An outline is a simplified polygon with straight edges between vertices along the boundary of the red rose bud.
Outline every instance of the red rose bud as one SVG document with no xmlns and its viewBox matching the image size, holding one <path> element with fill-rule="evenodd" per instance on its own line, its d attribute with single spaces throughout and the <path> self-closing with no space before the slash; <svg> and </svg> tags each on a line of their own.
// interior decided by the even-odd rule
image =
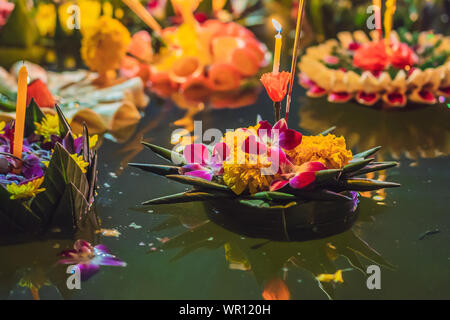
<svg viewBox="0 0 450 320">
<path fill-rule="evenodd" d="M 56 102 L 51 93 L 44 82 L 43 83 L 40 79 L 36 79 L 28 85 L 27 92 L 27 106 L 29 105 L 32 98 L 40 108 L 52 108 L 55 106 Z"/>
<path fill-rule="evenodd" d="M 273 102 L 281 102 L 284 98 L 287 92 L 288 83 L 290 79 L 290 73 L 284 71 L 275 75 L 274 73 L 265 73 L 260 79 L 266 90 L 269 96 Z"/>
</svg>

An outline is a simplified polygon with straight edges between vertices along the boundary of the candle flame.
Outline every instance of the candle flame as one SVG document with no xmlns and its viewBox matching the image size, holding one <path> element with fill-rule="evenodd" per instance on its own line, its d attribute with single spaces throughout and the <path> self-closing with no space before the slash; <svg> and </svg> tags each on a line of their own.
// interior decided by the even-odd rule
<svg viewBox="0 0 450 320">
<path fill-rule="evenodd" d="M 282 30 L 282 26 L 276 19 L 272 19 L 272 23 L 276 31 L 280 34 L 281 34 Z"/>
</svg>

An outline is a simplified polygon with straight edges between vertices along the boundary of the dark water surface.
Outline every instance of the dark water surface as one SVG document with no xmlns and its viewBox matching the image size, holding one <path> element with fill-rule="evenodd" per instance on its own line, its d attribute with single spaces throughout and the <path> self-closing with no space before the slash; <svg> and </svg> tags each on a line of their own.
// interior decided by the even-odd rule
<svg viewBox="0 0 450 320">
<path fill-rule="evenodd" d="M 450 299 L 450 228 L 449 195 L 450 109 L 443 105 L 404 111 L 389 111 L 375 110 L 350 103 L 341 105 L 305 98 L 304 90 L 296 87 L 289 125 L 305 134 L 316 134 L 335 124 L 337 134 L 345 136 L 350 147 L 356 152 L 378 145 L 384 145 L 377 160 L 398 160 L 401 165 L 376 178 L 401 183 L 403 187 L 361 195 L 358 220 L 351 230 L 327 239 L 303 242 L 277 242 L 246 238 L 225 229 L 208 220 L 205 210 L 201 204 L 183 204 L 175 206 L 150 207 L 142 211 L 136 210 L 136 206 L 143 201 L 185 190 L 185 186 L 123 165 L 128 162 L 164 162 L 139 144 L 142 135 L 146 141 L 169 147 L 171 132 L 178 127 L 172 124 L 187 112 L 168 103 L 153 99 L 145 117 L 130 140 L 123 145 L 105 139 L 100 152 L 99 194 L 97 198 L 97 209 L 103 228 L 117 229 L 121 234 L 119 238 L 85 235 L 90 241 L 107 245 L 113 253 L 128 264 L 125 268 L 104 267 L 79 290 L 70 291 L 65 288 L 66 275 L 64 267 L 55 266 L 58 252 L 73 244 L 73 240 L 51 241 L 0 247 L 0 298 L 32 299 L 28 283 L 40 286 L 39 293 L 42 299 L 222 299 L 261 299 L 265 283 L 274 278 L 284 279 L 292 299 L 429 299 Z M 195 120 L 203 120 L 203 128 L 230 129 L 254 124 L 257 114 L 272 121 L 272 108 L 266 95 L 263 91 L 255 105 L 237 109 L 206 109 L 194 116 Z M 366 285 L 366 267 L 373 264 L 381 265 L 381 290 L 369 290 Z M 352 268 L 343 273 L 344 283 L 319 285 L 314 275 Z M 437 229 L 439 233 L 423 236 L 426 231 Z M 180 240 L 163 242 L 181 234 Z"/>
</svg>

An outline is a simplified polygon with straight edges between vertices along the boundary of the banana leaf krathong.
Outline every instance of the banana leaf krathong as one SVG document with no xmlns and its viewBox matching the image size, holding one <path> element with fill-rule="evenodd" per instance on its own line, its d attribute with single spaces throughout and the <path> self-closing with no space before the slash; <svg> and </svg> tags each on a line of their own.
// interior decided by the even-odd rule
<svg viewBox="0 0 450 320">
<path fill-rule="evenodd" d="M 74 234 L 91 216 L 91 207 L 93 203 L 97 180 L 97 152 L 89 148 L 89 137 L 86 125 L 81 137 L 76 138 L 61 110 L 56 106 L 59 123 L 59 137 L 51 137 L 58 140 L 52 146 L 51 156 L 42 176 L 43 182 L 39 187 L 45 190 L 26 198 L 13 198 L 7 188 L 7 184 L 0 185 L 0 240 L 7 242 L 18 242 L 38 237 L 45 237 L 50 235 L 54 237 L 63 237 Z M 36 125 L 45 117 L 37 105 L 32 101 L 26 111 L 25 137 L 35 136 Z M 74 155 L 82 158 L 86 167 L 82 169 L 74 157 Z M 13 157 L 6 153 L 2 156 Z"/>
<path fill-rule="evenodd" d="M 390 108 L 413 108 L 437 104 L 449 97 L 450 91 L 450 38 L 446 36 L 429 32 L 411 33 L 404 30 L 393 32 L 390 41 L 381 41 L 379 31 L 374 29 L 368 37 L 362 29 L 354 32 L 339 32 L 336 39 L 331 39 L 307 49 L 299 64 L 300 72 L 300 83 L 307 91 L 308 96 L 314 98 L 326 96 L 328 101 L 334 103 L 345 103 L 354 99 L 358 104 L 369 106 L 380 106 Z"/>
<path fill-rule="evenodd" d="M 283 225 L 282 232 L 278 234 L 277 239 L 281 241 L 288 241 L 295 237 L 295 228 L 290 231 L 290 225 L 295 226 L 304 225 L 304 231 L 300 240 L 320 238 L 344 231 L 350 227 L 356 218 L 355 212 L 358 202 L 357 192 L 375 190 L 401 186 L 397 183 L 373 180 L 362 177 L 368 173 L 386 169 L 396 166 L 397 162 L 376 162 L 371 157 L 382 147 L 376 147 L 354 155 L 349 163 L 338 169 L 325 169 L 313 172 L 314 176 L 313 182 L 305 187 L 297 188 L 292 184 L 287 182 L 278 190 L 262 190 L 252 193 L 248 191 L 238 194 L 226 183 L 220 174 L 214 176 L 210 180 L 197 176 L 185 174 L 186 161 L 181 153 L 148 143 L 142 143 L 147 147 L 161 157 L 172 163 L 165 165 L 130 163 L 129 165 L 193 187 L 191 190 L 146 201 L 142 205 L 150 205 L 173 204 L 200 201 L 205 201 L 209 211 L 229 216 L 234 215 L 237 223 L 246 224 L 244 220 L 259 221 L 255 229 L 267 230 L 271 224 L 278 226 Z M 336 214 L 332 208 L 341 207 L 340 214 Z M 326 135 L 333 131 L 333 127 L 321 133 Z M 228 210 L 234 207 L 238 210 Z"/>
</svg>

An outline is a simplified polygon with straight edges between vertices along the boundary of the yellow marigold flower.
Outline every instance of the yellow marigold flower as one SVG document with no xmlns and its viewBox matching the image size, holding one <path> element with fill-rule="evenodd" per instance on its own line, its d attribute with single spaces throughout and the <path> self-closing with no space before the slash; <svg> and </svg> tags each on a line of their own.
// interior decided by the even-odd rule
<svg viewBox="0 0 450 320">
<path fill-rule="evenodd" d="M 228 159 L 223 164 L 224 170 L 223 179 L 226 185 L 230 187 L 237 196 L 247 190 L 252 194 L 262 191 L 268 190 L 273 179 L 273 176 L 263 174 L 263 168 L 270 168 L 271 164 L 266 155 L 250 155 L 243 152 L 241 148 L 242 144 L 249 135 L 256 133 L 257 127 L 250 127 L 248 131 L 241 129 L 226 133 L 224 140 L 228 147 L 230 152 Z"/>
<path fill-rule="evenodd" d="M 321 282 L 329 282 L 333 281 L 337 283 L 338 282 L 343 283 L 344 281 L 342 275 L 342 270 L 338 270 L 335 274 L 321 274 L 316 277 L 317 280 Z"/>
<path fill-rule="evenodd" d="M 42 119 L 41 123 L 35 122 L 35 124 L 36 128 L 35 133 L 43 137 L 45 142 L 51 141 L 50 140 L 51 135 L 58 135 L 60 134 L 59 123 L 59 118 L 57 114 L 53 115 L 49 114 L 46 114 L 44 118 Z"/>
<path fill-rule="evenodd" d="M 323 163 L 328 169 L 336 169 L 341 168 L 347 164 L 352 160 L 352 154 L 351 150 L 347 150 L 345 139 L 344 137 L 337 137 L 329 133 L 327 136 L 303 136 L 301 144 L 297 146 L 294 150 L 285 151 L 291 158 L 294 164 L 298 166 L 310 161 L 317 161 Z"/>
<path fill-rule="evenodd" d="M 5 134 L 5 133 L 4 129 L 6 125 L 5 122 L 0 122 L 0 134 Z"/>
<path fill-rule="evenodd" d="M 83 37 L 82 42 L 81 54 L 84 61 L 91 70 L 101 73 L 106 73 L 107 71 L 119 69 L 121 62 L 127 51 L 131 39 L 129 31 L 118 20 L 105 16 L 101 16 L 93 26 L 86 30 Z"/>
<path fill-rule="evenodd" d="M 24 199 L 34 197 L 39 193 L 45 191 L 45 188 L 40 188 L 41 184 L 43 183 L 44 177 L 42 177 L 33 180 L 25 184 L 15 184 L 13 183 L 6 186 L 7 191 L 11 194 L 10 198 L 13 200 L 20 199 Z"/>
<path fill-rule="evenodd" d="M 77 154 L 70 154 L 71 158 L 75 161 L 82 171 L 84 173 L 86 173 L 87 172 L 86 167 L 88 167 L 89 163 L 85 162 L 82 155 L 78 156 Z"/>
</svg>

